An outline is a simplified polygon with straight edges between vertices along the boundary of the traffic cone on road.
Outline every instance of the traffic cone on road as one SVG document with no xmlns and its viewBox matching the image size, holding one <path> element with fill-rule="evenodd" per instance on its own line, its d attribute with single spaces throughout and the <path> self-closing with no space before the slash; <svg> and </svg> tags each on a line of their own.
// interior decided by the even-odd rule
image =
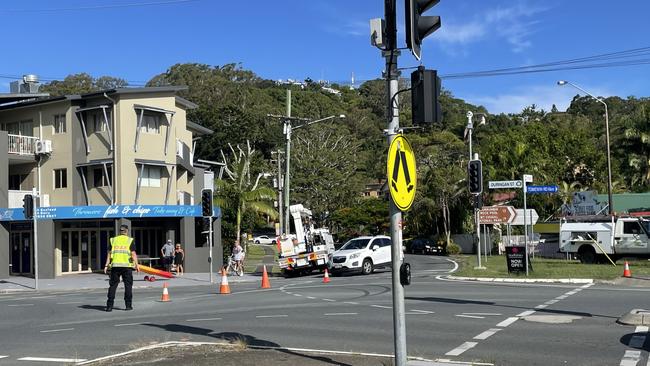
<svg viewBox="0 0 650 366">
<path fill-rule="evenodd" d="M 631 271 L 630 270 L 629 265 L 627 261 L 625 261 L 625 263 L 623 277 L 629 278 L 632 277 Z"/>
<path fill-rule="evenodd" d="M 329 283 L 330 281 L 329 272 L 328 274 L 328 270 L 326 267 L 325 269 L 323 281 L 323 283 Z"/>
<path fill-rule="evenodd" d="M 168 291 L 167 285 L 166 281 L 163 285 L 163 293 L 160 301 L 163 302 L 169 302 L 170 300 L 169 292 Z"/>
<path fill-rule="evenodd" d="M 226 270 L 222 271 L 222 278 L 219 291 L 219 294 L 229 294 L 231 293 L 229 284 L 228 283 L 227 275 L 226 274 Z"/>
<path fill-rule="evenodd" d="M 266 268 L 266 267 L 264 264 L 263 271 L 261 288 L 264 289 L 270 289 L 271 287 L 269 279 Z"/>
</svg>

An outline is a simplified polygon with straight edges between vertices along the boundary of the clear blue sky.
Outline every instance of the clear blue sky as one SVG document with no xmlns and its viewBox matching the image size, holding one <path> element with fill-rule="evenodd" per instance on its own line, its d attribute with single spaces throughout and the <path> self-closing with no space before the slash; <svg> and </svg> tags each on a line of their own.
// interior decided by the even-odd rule
<svg viewBox="0 0 650 366">
<path fill-rule="evenodd" d="M 209 0 L 3 0 L 0 4 L 0 30 L 3 35 L 0 45 L 0 91 L 8 91 L 9 77 L 33 72 L 44 78 L 61 78 L 72 73 L 87 72 L 94 76 L 109 75 L 125 78 L 133 83 L 142 83 L 176 63 L 194 62 L 218 65 L 235 62 L 265 78 L 274 79 L 324 79 L 334 81 L 349 81 L 353 73 L 358 81 L 380 77 L 384 63 L 379 52 L 369 42 L 369 19 L 383 16 L 383 0 L 263 0 L 241 1 Z M 630 0 L 618 2 L 598 0 L 442 0 L 429 13 L 442 16 L 443 27 L 425 40 L 422 63 L 428 68 L 437 69 L 441 75 L 544 63 L 650 46 L 650 0 Z M 567 79 L 598 95 L 650 96 L 650 64 L 616 68 L 603 68 L 481 78 L 444 80 L 443 85 L 455 95 L 476 104 L 485 105 L 490 112 L 516 112 L 533 103 L 548 109 L 553 103 L 563 110 L 577 90 L 554 85 L 558 79 Z M 403 0 L 397 0 L 400 45 L 404 45 Z M 399 60 L 400 67 L 415 66 L 419 63 L 405 50 Z M 640 58 L 650 60 L 650 55 Z"/>
</svg>

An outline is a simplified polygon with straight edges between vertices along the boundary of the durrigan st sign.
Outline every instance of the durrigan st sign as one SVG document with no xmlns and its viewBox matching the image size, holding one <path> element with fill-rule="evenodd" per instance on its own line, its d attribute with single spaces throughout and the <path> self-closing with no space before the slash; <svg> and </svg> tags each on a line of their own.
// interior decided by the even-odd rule
<svg viewBox="0 0 650 366">
<path fill-rule="evenodd" d="M 505 189 L 518 188 L 522 188 L 523 184 L 521 180 L 512 180 L 508 181 L 489 181 L 489 189 Z"/>
</svg>

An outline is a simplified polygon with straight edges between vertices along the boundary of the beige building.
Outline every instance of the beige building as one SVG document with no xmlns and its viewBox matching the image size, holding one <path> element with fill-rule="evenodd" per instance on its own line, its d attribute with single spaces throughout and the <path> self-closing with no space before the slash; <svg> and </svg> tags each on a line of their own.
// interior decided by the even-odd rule
<svg viewBox="0 0 650 366">
<path fill-rule="evenodd" d="M 34 273 L 33 223 L 25 219 L 23 213 L 23 197 L 34 189 L 40 192 L 40 207 L 37 212 L 38 232 L 39 278 L 49 278 L 63 274 L 101 270 L 106 257 L 108 241 L 119 225 L 125 223 L 130 226 L 140 257 L 160 258 L 160 248 L 167 239 L 183 244 L 186 254 L 186 270 L 195 272 L 208 270 L 207 253 L 208 248 L 199 206 L 206 165 L 196 167 L 194 153 L 195 140 L 212 131 L 186 119 L 187 111 L 196 108 L 195 104 L 176 95 L 184 87 L 115 88 L 90 94 L 59 97 L 13 98 L 18 102 L 4 103 L 0 95 L 0 256 L 0 279 L 12 274 L 27 275 Z M 214 235 L 217 247 L 213 257 L 221 258 L 220 235 Z"/>
</svg>

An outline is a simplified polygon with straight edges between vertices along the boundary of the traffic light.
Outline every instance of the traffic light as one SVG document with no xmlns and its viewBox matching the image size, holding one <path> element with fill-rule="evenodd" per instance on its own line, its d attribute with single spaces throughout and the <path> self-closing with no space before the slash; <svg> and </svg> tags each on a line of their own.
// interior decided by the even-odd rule
<svg viewBox="0 0 650 366">
<path fill-rule="evenodd" d="M 23 209 L 25 218 L 29 220 L 29 219 L 33 219 L 34 215 L 34 200 L 33 195 L 29 194 L 28 194 L 24 196 L 23 201 Z"/>
<path fill-rule="evenodd" d="M 481 160 L 471 160 L 468 164 L 468 186 L 470 194 L 478 194 L 482 193 L 483 184 L 482 171 L 482 164 Z"/>
<path fill-rule="evenodd" d="M 205 217 L 212 217 L 213 215 L 213 211 L 212 207 L 213 199 L 212 190 L 208 189 L 203 189 L 202 192 L 201 206 L 202 208 L 202 216 Z"/>
<path fill-rule="evenodd" d="M 442 123 L 442 109 L 440 103 L 441 80 L 437 75 L 437 70 L 426 70 L 423 66 L 419 66 L 418 69 L 411 74 L 412 117 L 412 121 L 414 125 Z"/>
<path fill-rule="evenodd" d="M 422 16 L 423 13 L 437 4 L 440 0 L 405 0 L 406 41 L 407 47 L 410 48 L 417 61 L 421 59 L 421 44 L 424 38 L 440 28 L 441 24 L 441 20 L 439 16 Z"/>
</svg>

